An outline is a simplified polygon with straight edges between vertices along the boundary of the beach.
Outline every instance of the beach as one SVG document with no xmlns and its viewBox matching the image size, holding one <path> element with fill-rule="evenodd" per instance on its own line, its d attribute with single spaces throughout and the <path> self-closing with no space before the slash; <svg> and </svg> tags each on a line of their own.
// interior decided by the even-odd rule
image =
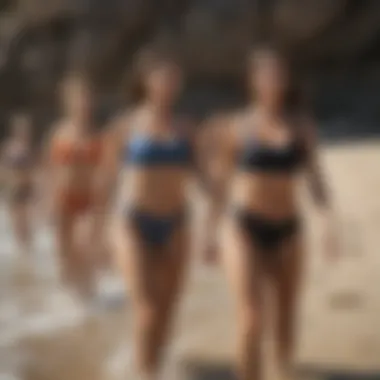
<svg viewBox="0 0 380 380">
<path fill-rule="evenodd" d="M 299 313 L 296 364 L 305 380 L 309 372 L 334 370 L 351 372 L 380 371 L 380 142 L 371 141 L 323 147 L 322 160 L 333 196 L 339 223 L 339 237 L 342 255 L 335 261 L 328 261 L 324 255 L 321 240 L 321 227 L 317 212 L 301 187 L 302 207 L 305 211 L 307 242 L 302 298 Z M 4 205 L 0 210 L 0 380 L 83 380 L 134 379 L 128 373 L 132 357 L 131 334 L 131 309 L 126 296 L 125 307 L 110 308 L 91 314 L 86 313 L 68 295 L 58 282 L 53 240 L 48 228 L 37 228 L 33 268 L 33 274 L 24 268 L 21 274 Z M 234 356 L 234 332 L 235 328 L 233 306 L 221 268 L 217 265 L 212 267 L 204 265 L 195 253 L 168 355 L 167 366 L 177 380 L 229 379 Z M 270 330 L 264 344 L 268 379 L 281 380 L 272 359 L 272 340 Z M 115 277 L 104 281 L 106 291 L 121 298 L 123 291 L 121 280 Z"/>
</svg>

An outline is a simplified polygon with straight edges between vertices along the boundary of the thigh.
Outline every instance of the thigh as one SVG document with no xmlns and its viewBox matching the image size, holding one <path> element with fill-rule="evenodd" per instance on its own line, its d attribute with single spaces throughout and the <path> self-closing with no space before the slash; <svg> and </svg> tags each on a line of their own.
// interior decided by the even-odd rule
<svg viewBox="0 0 380 380">
<path fill-rule="evenodd" d="M 86 216 L 86 221 L 88 237 L 94 241 L 98 241 L 104 238 L 105 220 L 106 216 L 105 211 L 95 207 L 92 207 L 87 211 Z"/>
<path fill-rule="evenodd" d="M 275 259 L 272 263 L 271 271 L 274 288 L 277 295 L 277 302 L 281 304 L 295 303 L 297 299 L 302 278 L 304 253 L 304 244 L 302 234 L 296 234 L 285 241 L 281 246 Z"/>
<path fill-rule="evenodd" d="M 62 212 L 58 212 L 55 217 L 55 236 L 58 247 L 60 254 L 70 254 L 74 247 L 74 243 L 75 237 L 74 233 L 75 231 L 75 219 L 74 215 Z"/>
<path fill-rule="evenodd" d="M 12 222 L 17 229 L 21 223 L 25 222 L 26 214 L 26 209 L 25 204 L 22 203 L 24 202 L 16 201 L 12 201 L 9 207 L 9 210 Z"/>
<path fill-rule="evenodd" d="M 263 281 L 264 274 L 263 267 L 259 253 L 255 252 L 249 238 L 243 230 L 238 221 L 231 217 L 225 220 L 222 227 L 221 244 L 221 249 L 222 261 L 226 276 L 238 307 L 246 309 L 256 308 L 261 305 L 262 301 Z"/>
<path fill-rule="evenodd" d="M 152 253 L 146 249 L 144 242 L 141 238 L 140 235 L 131 222 L 122 216 L 118 216 L 112 223 L 110 234 L 110 242 L 114 248 L 116 264 L 123 275 L 128 290 L 133 298 L 139 300 L 152 300 L 157 298 L 157 266 Z"/>
<path fill-rule="evenodd" d="M 186 222 L 185 224 L 175 227 L 173 234 L 168 245 L 157 258 L 158 282 L 157 286 L 159 286 L 162 298 L 167 300 L 167 302 L 172 302 L 181 290 L 188 266 L 190 254 L 190 227 Z"/>
</svg>

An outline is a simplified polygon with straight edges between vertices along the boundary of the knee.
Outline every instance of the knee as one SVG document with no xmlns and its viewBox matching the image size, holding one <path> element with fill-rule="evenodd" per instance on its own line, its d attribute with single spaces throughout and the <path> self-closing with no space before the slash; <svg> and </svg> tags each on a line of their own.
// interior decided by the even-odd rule
<svg viewBox="0 0 380 380">
<path fill-rule="evenodd" d="M 262 314 L 260 308 L 249 307 L 245 307 L 240 310 L 238 321 L 238 328 L 243 336 L 253 338 L 251 339 L 259 338 L 261 334 L 262 330 Z"/>
<path fill-rule="evenodd" d="M 153 303 L 143 303 L 136 307 L 136 316 L 138 325 L 143 326 L 141 327 L 146 327 L 154 325 L 160 320 L 160 315 L 158 307 Z"/>
</svg>

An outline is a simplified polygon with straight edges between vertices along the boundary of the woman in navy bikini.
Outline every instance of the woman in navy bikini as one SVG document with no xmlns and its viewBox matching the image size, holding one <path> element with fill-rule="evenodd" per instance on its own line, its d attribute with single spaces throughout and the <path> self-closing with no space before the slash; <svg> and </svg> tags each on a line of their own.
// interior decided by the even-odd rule
<svg viewBox="0 0 380 380">
<path fill-rule="evenodd" d="M 174 60 L 164 55 L 150 51 L 142 54 L 138 64 L 139 76 L 144 92 L 144 97 L 139 105 L 131 112 L 120 117 L 114 128 L 108 145 L 106 166 L 111 177 L 116 174 L 112 169 L 121 169 L 116 220 L 112 230 L 120 267 L 123 272 L 132 299 L 135 318 L 137 370 L 143 379 L 157 379 L 162 350 L 166 342 L 177 298 L 180 292 L 189 255 L 188 185 L 194 171 L 194 159 L 201 151 L 201 144 L 195 136 L 190 124 L 173 116 L 173 106 L 180 89 L 181 79 L 181 72 Z M 118 167 L 122 157 L 122 168 Z"/>
<path fill-rule="evenodd" d="M 238 372 L 240 380 L 257 380 L 261 378 L 260 372 L 261 337 L 263 329 L 263 306 L 264 285 L 269 280 L 272 286 L 277 313 L 276 324 L 277 357 L 281 368 L 287 371 L 290 367 L 294 338 L 294 320 L 302 270 L 303 251 L 302 242 L 303 237 L 296 194 L 296 181 L 301 170 L 308 176 L 313 197 L 327 221 L 326 240 L 328 252 L 334 255 L 335 243 L 335 228 L 330 201 L 319 167 L 316 152 L 316 141 L 313 123 L 295 99 L 290 97 L 290 81 L 287 63 L 274 49 L 261 49 L 254 52 L 249 68 L 249 84 L 255 94 L 254 106 L 249 106 L 245 112 L 232 119 L 216 121 L 218 132 L 213 140 L 218 148 L 217 161 L 219 170 L 215 177 L 219 184 L 225 183 L 225 200 L 215 197 L 214 213 L 224 215 L 221 227 L 221 249 L 224 267 L 236 302 L 238 321 Z M 226 214 L 216 203 L 218 199 L 218 205 L 228 205 Z"/>
</svg>

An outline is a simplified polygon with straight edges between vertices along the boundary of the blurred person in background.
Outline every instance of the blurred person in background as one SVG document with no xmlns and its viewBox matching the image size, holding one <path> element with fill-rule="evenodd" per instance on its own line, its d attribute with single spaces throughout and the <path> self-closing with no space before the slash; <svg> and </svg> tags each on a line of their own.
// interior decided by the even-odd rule
<svg viewBox="0 0 380 380">
<path fill-rule="evenodd" d="M 35 194 L 35 180 L 36 158 L 33 149 L 31 125 L 29 119 L 24 115 L 17 115 L 12 119 L 11 126 L 10 135 L 3 145 L 1 153 L 1 159 L 3 179 L 7 196 L 11 219 L 16 239 L 23 257 L 22 260 L 28 259 L 32 252 L 32 228 L 31 224 L 33 199 Z"/>
<path fill-rule="evenodd" d="M 116 205 L 115 221 L 112 225 L 111 234 L 120 269 L 124 276 L 131 297 L 134 314 L 134 327 L 136 339 L 136 369 L 140 376 L 139 379 L 151 380 L 159 378 L 161 359 L 166 345 L 174 312 L 181 291 L 189 257 L 190 244 L 189 201 L 189 183 L 203 158 L 201 138 L 197 136 L 197 129 L 187 120 L 175 116 L 173 108 L 181 89 L 182 75 L 176 59 L 162 51 L 149 50 L 142 53 L 137 62 L 137 78 L 141 96 L 138 105 L 116 120 L 107 148 L 106 159 L 109 174 L 113 177 L 121 169 Z"/>
<path fill-rule="evenodd" d="M 213 217 L 222 216 L 220 234 L 221 256 L 237 309 L 238 342 L 237 365 L 239 380 L 257 380 L 261 378 L 261 359 L 262 337 L 265 322 L 264 309 L 268 304 L 265 298 L 265 284 L 269 281 L 273 293 L 276 312 L 275 332 L 277 357 L 280 368 L 285 374 L 290 373 L 295 335 L 295 317 L 304 257 L 302 221 L 300 217 L 296 186 L 299 173 L 306 174 L 310 182 L 312 195 L 326 222 L 326 248 L 329 254 L 334 255 L 336 226 L 330 200 L 318 163 L 316 133 L 313 121 L 303 106 L 297 90 L 293 85 L 289 66 L 284 56 L 274 49 L 262 48 L 254 51 L 249 62 L 248 86 L 254 99 L 245 111 L 235 116 L 211 121 L 208 130 L 213 132 L 213 141 L 216 148 L 212 170 L 219 194 L 213 198 Z M 209 236 L 215 240 L 217 236 Z"/>
<path fill-rule="evenodd" d="M 47 194 L 45 201 L 53 219 L 56 236 L 61 267 L 61 273 L 63 281 L 85 300 L 91 300 L 95 294 L 96 276 L 98 260 L 98 250 L 102 245 L 105 195 L 102 191 L 102 172 L 101 168 L 103 149 L 103 134 L 95 130 L 93 120 L 93 94 L 89 84 L 84 77 L 76 73 L 71 73 L 65 79 L 62 90 L 64 117 L 53 126 L 47 142 L 44 160 L 44 189 Z"/>
</svg>

